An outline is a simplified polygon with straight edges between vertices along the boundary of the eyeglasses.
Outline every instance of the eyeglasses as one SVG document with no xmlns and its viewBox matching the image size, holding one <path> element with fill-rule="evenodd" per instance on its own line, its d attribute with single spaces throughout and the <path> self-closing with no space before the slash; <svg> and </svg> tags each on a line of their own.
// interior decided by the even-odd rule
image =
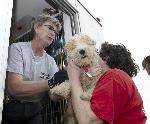
<svg viewBox="0 0 150 124">
<path fill-rule="evenodd" d="M 51 31 L 53 31 L 56 35 L 57 33 L 57 32 L 54 28 L 53 26 L 49 25 L 42 25 L 46 27 Z"/>
</svg>

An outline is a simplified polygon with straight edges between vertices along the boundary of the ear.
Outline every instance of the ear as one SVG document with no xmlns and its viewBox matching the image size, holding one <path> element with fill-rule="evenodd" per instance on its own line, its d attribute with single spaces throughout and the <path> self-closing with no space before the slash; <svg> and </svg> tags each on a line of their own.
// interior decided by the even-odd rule
<svg viewBox="0 0 150 124">
<path fill-rule="evenodd" d="M 34 25 L 34 29 L 37 34 L 38 34 L 39 30 L 39 24 L 37 23 L 35 24 Z"/>
<path fill-rule="evenodd" d="M 90 45 L 96 45 L 96 43 L 93 39 L 92 40 L 90 36 L 86 35 L 82 35 L 81 38 L 84 40 L 82 41 L 86 41 L 84 42 Z"/>
</svg>

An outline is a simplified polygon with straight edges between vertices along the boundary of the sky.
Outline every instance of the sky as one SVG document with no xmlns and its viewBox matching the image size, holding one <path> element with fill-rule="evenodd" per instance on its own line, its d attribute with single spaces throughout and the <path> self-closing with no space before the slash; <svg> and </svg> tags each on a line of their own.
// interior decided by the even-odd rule
<svg viewBox="0 0 150 124">
<path fill-rule="evenodd" d="M 149 4 L 149 0 L 80 0 L 80 1 L 90 12 L 95 17 L 96 17 L 100 18 L 100 22 L 103 26 L 103 30 L 104 40 L 109 42 L 116 43 L 121 43 L 125 45 L 131 52 L 132 56 L 137 64 L 139 65 L 140 69 L 140 71 L 137 76 L 133 79 L 142 97 L 144 103 L 144 107 L 148 118 L 146 124 L 150 124 L 150 95 L 148 95 L 150 91 L 150 76 L 148 76 L 145 70 L 144 71 L 141 64 L 143 59 L 143 58 L 150 54 L 150 48 L 149 44 L 150 40 L 150 13 L 149 15 L 150 9 Z"/>
</svg>

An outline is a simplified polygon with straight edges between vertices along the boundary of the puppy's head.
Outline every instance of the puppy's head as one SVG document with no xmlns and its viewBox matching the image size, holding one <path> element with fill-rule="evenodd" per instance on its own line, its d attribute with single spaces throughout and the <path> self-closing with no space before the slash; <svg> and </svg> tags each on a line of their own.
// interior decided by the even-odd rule
<svg viewBox="0 0 150 124">
<path fill-rule="evenodd" d="M 94 60 L 98 60 L 97 57 L 98 57 L 97 52 L 96 45 L 95 41 L 90 38 L 89 36 L 85 35 L 75 35 L 75 36 L 71 38 L 68 42 L 66 42 L 64 49 L 67 55 L 67 57 L 71 58 L 75 63 L 76 65 L 80 66 L 80 67 L 84 65 L 84 64 L 92 66 L 91 65 L 96 61 Z"/>
</svg>

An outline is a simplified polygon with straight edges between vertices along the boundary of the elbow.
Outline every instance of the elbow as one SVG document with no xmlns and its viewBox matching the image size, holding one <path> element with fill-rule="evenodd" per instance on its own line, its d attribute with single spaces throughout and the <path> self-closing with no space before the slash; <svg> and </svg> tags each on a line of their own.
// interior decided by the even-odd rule
<svg viewBox="0 0 150 124">
<path fill-rule="evenodd" d="M 105 122 L 101 119 L 97 117 L 96 117 L 89 119 L 90 120 L 86 123 L 89 124 L 105 124 Z"/>
<path fill-rule="evenodd" d="M 104 121 L 99 118 L 91 111 L 91 114 L 90 111 L 85 120 L 86 121 L 85 124 L 104 124 Z M 88 119 L 87 120 L 87 118 L 88 118 Z"/>
<path fill-rule="evenodd" d="M 17 96 L 18 94 L 18 93 L 17 89 L 9 87 L 7 87 L 7 90 L 11 96 Z"/>
<path fill-rule="evenodd" d="M 77 119 L 79 123 L 80 124 L 94 124 L 96 123 L 92 120 L 94 119 L 89 116 L 84 116 L 86 117 L 81 116 L 83 117 L 77 118 Z"/>
<path fill-rule="evenodd" d="M 18 86 L 12 85 L 14 86 L 8 85 L 7 86 L 7 90 L 11 96 L 16 96 L 20 95 L 23 91 L 23 89 L 22 89 Z"/>
<path fill-rule="evenodd" d="M 90 119 L 86 119 L 84 120 L 79 122 L 79 124 L 93 124 L 93 121 L 89 120 Z"/>
<path fill-rule="evenodd" d="M 96 119 L 92 120 L 94 119 L 89 120 L 91 119 L 85 119 L 87 120 L 82 123 L 79 124 L 104 124 L 104 122 L 102 120 L 98 119 L 94 120 Z"/>
</svg>

